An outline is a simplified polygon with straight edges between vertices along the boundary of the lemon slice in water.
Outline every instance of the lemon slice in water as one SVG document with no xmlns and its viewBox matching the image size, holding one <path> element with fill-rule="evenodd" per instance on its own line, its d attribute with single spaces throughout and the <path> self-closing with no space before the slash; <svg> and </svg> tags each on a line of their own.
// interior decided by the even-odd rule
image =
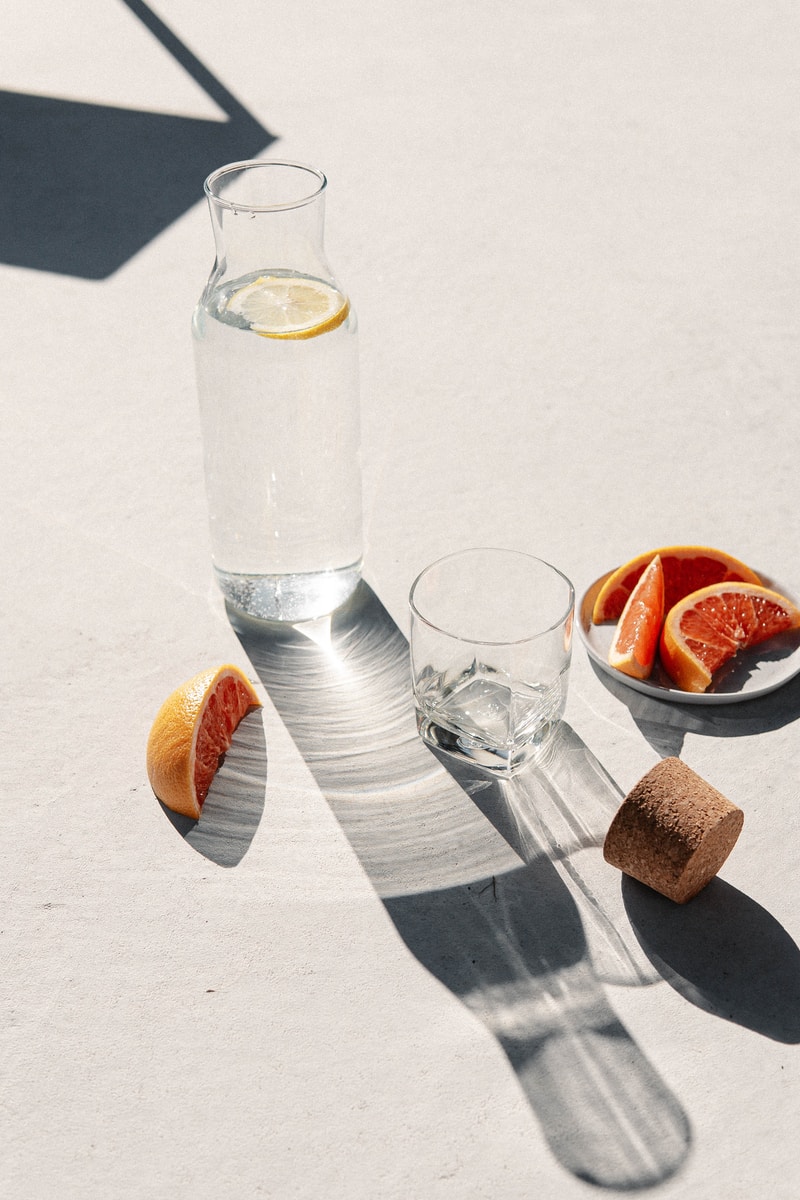
<svg viewBox="0 0 800 1200">
<path fill-rule="evenodd" d="M 302 339 L 316 336 L 334 329 L 346 319 L 349 311 L 349 301 L 336 289 L 320 280 L 301 276 L 263 275 L 237 291 L 228 299 L 227 309 L 247 321 L 253 331 L 265 337 L 284 339 Z"/>
</svg>

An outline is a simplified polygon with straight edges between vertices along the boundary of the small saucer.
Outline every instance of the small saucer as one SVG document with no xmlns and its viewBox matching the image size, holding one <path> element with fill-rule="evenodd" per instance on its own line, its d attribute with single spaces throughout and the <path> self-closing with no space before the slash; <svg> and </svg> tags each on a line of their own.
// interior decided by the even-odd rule
<svg viewBox="0 0 800 1200">
<path fill-rule="evenodd" d="M 591 660 L 605 673 L 618 682 L 641 693 L 667 702 L 710 705 L 748 701 L 776 690 L 800 672 L 800 637 L 797 630 L 778 635 L 756 647 L 740 652 L 716 673 L 708 690 L 702 693 L 693 693 L 677 688 L 657 661 L 650 679 L 640 680 L 628 676 L 614 668 L 608 663 L 608 653 L 616 627 L 614 623 L 592 624 L 592 611 L 597 594 L 611 571 L 593 583 L 581 597 L 578 607 L 578 630 Z M 767 585 L 786 595 L 780 587 L 766 581 Z"/>
</svg>

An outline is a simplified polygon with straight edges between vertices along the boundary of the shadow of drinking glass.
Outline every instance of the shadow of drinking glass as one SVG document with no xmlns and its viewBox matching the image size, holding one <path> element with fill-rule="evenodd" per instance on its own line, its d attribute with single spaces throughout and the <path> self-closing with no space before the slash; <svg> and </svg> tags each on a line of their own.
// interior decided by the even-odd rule
<svg viewBox="0 0 800 1200">
<path fill-rule="evenodd" d="M 601 852 L 606 833 L 623 798 L 622 791 L 571 727 L 563 721 L 556 733 L 549 757 L 531 771 L 526 771 L 505 782 L 484 775 L 469 765 L 440 756 L 442 763 L 525 863 L 534 864 L 545 856 L 562 879 L 580 915 L 594 974 L 601 982 L 624 986 L 639 986 L 657 983 L 661 977 L 634 934 L 621 897 L 618 872 L 609 870 Z"/>
<path fill-rule="evenodd" d="M 247 110 L 142 0 L 124 0 L 125 4 L 223 112 L 225 120 L 200 119 L 0 90 L 0 261 L 17 266 L 97 280 L 108 277 L 201 198 L 204 177 L 221 164 L 255 155 L 276 140 Z"/>
<path fill-rule="evenodd" d="M 554 1156 L 573 1175 L 599 1186 L 632 1190 L 656 1185 L 677 1171 L 689 1150 L 690 1128 L 680 1105 L 615 1016 L 593 968 L 583 921 L 569 884 L 551 858 L 548 847 L 560 843 L 559 866 L 575 853 L 597 848 L 597 837 L 585 819 L 562 840 L 561 829 L 542 830 L 532 814 L 543 794 L 555 812 L 569 803 L 564 771 L 581 787 L 575 765 L 553 768 L 535 785 L 497 785 L 478 772 L 459 775 L 430 752 L 417 736 L 411 693 L 408 643 L 372 591 L 362 583 L 350 603 L 330 618 L 294 627 L 249 624 L 230 614 L 244 649 L 407 947 L 417 959 L 479 1018 L 503 1048 Z M 565 733 L 566 758 L 578 759 L 578 740 Z M 586 899 L 585 875 L 578 891 Z"/>
</svg>

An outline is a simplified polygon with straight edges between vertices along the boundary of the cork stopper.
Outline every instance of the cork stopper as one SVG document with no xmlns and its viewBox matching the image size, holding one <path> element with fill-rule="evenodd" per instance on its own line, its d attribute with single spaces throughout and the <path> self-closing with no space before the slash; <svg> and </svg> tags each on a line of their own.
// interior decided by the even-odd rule
<svg viewBox="0 0 800 1200">
<path fill-rule="evenodd" d="M 743 825 L 744 813 L 676 757 L 663 760 L 644 776 L 624 799 L 607 833 L 603 852 L 607 862 L 679 904 L 687 902 L 706 886 L 717 873 L 733 848 Z"/>
</svg>

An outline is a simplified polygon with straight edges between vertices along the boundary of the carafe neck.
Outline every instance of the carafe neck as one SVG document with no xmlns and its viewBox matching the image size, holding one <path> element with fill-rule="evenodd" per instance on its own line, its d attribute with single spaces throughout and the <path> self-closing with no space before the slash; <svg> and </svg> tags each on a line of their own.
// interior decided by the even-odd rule
<svg viewBox="0 0 800 1200">
<path fill-rule="evenodd" d="M 275 160 L 262 160 L 225 167 L 210 176 L 205 185 L 215 241 L 216 259 L 213 277 L 217 284 L 223 279 L 235 279 L 257 272 L 283 272 L 309 275 L 336 284 L 324 251 L 325 176 L 314 168 Z"/>
</svg>

